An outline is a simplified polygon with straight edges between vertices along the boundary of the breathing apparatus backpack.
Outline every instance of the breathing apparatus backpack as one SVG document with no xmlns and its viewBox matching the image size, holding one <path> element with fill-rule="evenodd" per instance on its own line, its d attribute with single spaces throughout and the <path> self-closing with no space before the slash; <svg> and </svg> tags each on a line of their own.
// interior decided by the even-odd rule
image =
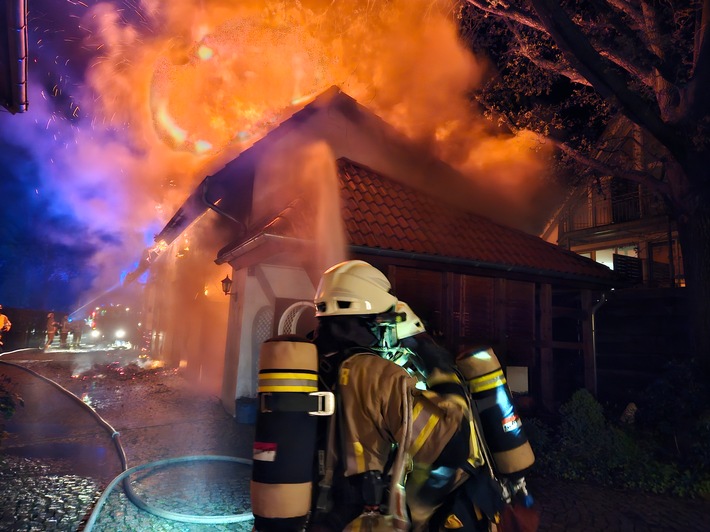
<svg viewBox="0 0 710 532">
<path fill-rule="evenodd" d="M 439 514 L 441 528 L 445 529 L 446 522 L 455 527 L 456 523 L 464 523 L 472 529 L 480 524 L 483 514 L 488 521 L 499 523 L 501 516 L 509 518 L 512 509 L 530 508 L 534 502 L 527 490 L 524 474 L 533 465 L 535 457 L 517 412 L 500 363 L 492 348 L 487 347 L 466 349 L 456 357 L 455 370 L 468 389 L 473 424 L 471 432 L 476 438 L 485 458 L 484 467 L 472 467 L 472 463 L 465 463 L 460 467 L 469 474 L 469 481 L 458 489 Z M 420 355 L 425 355 L 426 335 L 417 333 L 408 337 L 392 348 L 383 350 L 382 356 L 403 367 L 418 380 L 418 388 L 427 381 L 426 364 Z M 534 529 L 535 516 L 523 511 L 532 525 L 529 529 Z M 463 514 L 468 511 L 470 516 L 457 519 L 456 512 Z"/>
<path fill-rule="evenodd" d="M 310 340 L 296 336 L 280 336 L 268 340 L 262 345 L 259 365 L 258 408 L 253 455 L 251 495 L 255 531 L 304 531 L 317 512 L 327 510 L 333 482 L 333 453 L 337 447 L 337 434 L 331 416 L 336 412 L 335 383 L 340 363 L 356 353 L 368 353 L 398 362 L 412 375 L 421 370 L 421 363 L 410 349 L 409 363 L 400 356 L 388 356 L 362 347 L 343 352 L 323 368 L 315 346 Z M 489 466 L 487 480 L 493 497 L 508 502 L 516 492 L 527 494 L 523 477 L 517 475 L 532 465 L 534 457 L 517 415 L 499 363 L 491 349 L 463 352 L 456 362 L 468 385 L 477 433 Z M 386 512 L 387 489 L 390 484 L 386 471 L 382 478 L 370 479 L 363 489 L 381 502 Z M 496 522 L 499 507 L 494 502 L 486 512 L 488 520 Z M 482 495 L 470 492 L 470 486 L 457 494 L 465 506 L 467 497 Z M 456 515 L 453 504 L 448 515 L 443 515 L 441 528 Z M 506 476 L 516 479 L 517 485 L 501 480 Z M 481 471 L 470 470 L 471 475 L 481 475 Z"/>
<path fill-rule="evenodd" d="M 258 388 L 258 408 L 253 449 L 252 479 L 250 484 L 254 531 L 305 531 L 318 513 L 326 513 L 332 508 L 331 489 L 333 482 L 338 483 L 337 439 L 335 423 L 331 422 L 336 409 L 335 397 L 337 372 L 341 363 L 355 354 L 366 354 L 377 356 L 376 352 L 363 348 L 346 349 L 324 365 L 319 385 L 319 359 L 315 345 L 308 339 L 289 334 L 270 339 L 263 343 L 260 350 Z M 389 479 L 385 471 L 382 476 L 368 475 L 359 480 L 358 488 L 369 504 L 386 504 Z M 335 489 L 344 489 L 342 484 Z"/>
<path fill-rule="evenodd" d="M 250 486 L 255 531 L 299 531 L 305 529 L 311 511 L 318 422 L 319 417 L 332 415 L 335 409 L 333 392 L 318 391 L 318 358 L 315 345 L 307 339 L 296 336 L 280 336 L 266 341 L 261 346 L 259 364 L 258 393 L 258 408 L 253 449 L 252 479 Z"/>
</svg>

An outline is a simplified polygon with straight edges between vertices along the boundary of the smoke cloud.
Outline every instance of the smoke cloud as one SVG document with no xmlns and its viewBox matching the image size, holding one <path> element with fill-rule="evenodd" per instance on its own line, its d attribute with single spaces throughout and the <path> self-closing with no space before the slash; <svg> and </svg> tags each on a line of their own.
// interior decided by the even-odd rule
<svg viewBox="0 0 710 532">
<path fill-rule="evenodd" d="M 479 116 L 466 95 L 488 75 L 484 61 L 473 56 L 457 39 L 455 2 L 442 0 L 394 0 L 377 2 L 316 0 L 289 1 L 161 0 L 87 2 L 36 0 L 30 20 L 30 110 L 27 114 L 1 118 L 0 135 L 32 153 L 41 181 L 38 193 L 53 197 L 50 208 L 76 219 L 88 229 L 83 238 L 97 250 L 92 260 L 97 288 L 111 286 L 138 261 L 140 254 L 197 183 L 217 164 L 242 151 L 285 117 L 280 113 L 335 84 L 421 145 L 485 186 L 504 191 L 511 211 L 523 212 L 525 225 L 535 226 L 541 214 L 530 202 L 549 186 L 544 166 L 546 151 L 532 134 L 512 135 L 497 130 Z"/>
</svg>

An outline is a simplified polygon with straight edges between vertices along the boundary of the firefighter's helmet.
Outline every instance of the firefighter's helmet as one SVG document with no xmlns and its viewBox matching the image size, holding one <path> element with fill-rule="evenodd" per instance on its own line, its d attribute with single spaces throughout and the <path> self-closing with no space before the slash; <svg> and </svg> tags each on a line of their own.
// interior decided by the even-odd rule
<svg viewBox="0 0 710 532">
<path fill-rule="evenodd" d="M 400 340 L 406 338 L 425 332 L 426 330 L 421 320 L 412 310 L 406 302 L 398 301 L 396 305 L 395 312 L 398 314 L 404 314 L 401 322 L 399 316 L 396 325 L 397 338 Z"/>
<path fill-rule="evenodd" d="M 316 309 L 316 317 L 322 317 L 352 315 L 371 315 L 378 314 L 392 310 L 397 302 L 396 297 L 390 293 L 391 285 L 389 281 L 383 273 L 365 261 L 357 260 L 350 260 L 335 265 L 324 272 L 317 289 L 314 301 Z"/>
</svg>

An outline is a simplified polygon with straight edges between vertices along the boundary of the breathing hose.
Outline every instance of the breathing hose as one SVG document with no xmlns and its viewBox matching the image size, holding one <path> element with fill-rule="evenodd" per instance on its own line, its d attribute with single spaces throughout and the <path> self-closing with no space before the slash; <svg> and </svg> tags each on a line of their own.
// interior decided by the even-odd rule
<svg viewBox="0 0 710 532">
<path fill-rule="evenodd" d="M 223 524 L 247 521 L 253 518 L 251 512 L 239 514 L 218 516 L 209 516 L 185 514 L 170 511 L 155 507 L 147 503 L 135 492 L 130 484 L 130 475 L 136 472 L 150 468 L 196 461 L 215 461 L 232 462 L 251 466 L 252 460 L 230 456 L 204 455 L 179 457 L 160 460 L 129 468 L 127 462 L 126 455 L 120 440 L 120 434 L 90 406 L 77 396 L 56 382 L 24 366 L 10 362 L 0 360 L 0 365 L 4 364 L 25 371 L 51 385 L 77 402 L 81 407 L 86 409 L 110 435 L 119 456 L 123 471 L 112 480 L 104 490 L 96 503 L 88 520 L 83 530 L 87 532 L 91 532 L 99 515 L 100 511 L 114 487 L 121 481 L 127 497 L 137 507 L 156 516 L 174 521 L 201 524 Z"/>
</svg>

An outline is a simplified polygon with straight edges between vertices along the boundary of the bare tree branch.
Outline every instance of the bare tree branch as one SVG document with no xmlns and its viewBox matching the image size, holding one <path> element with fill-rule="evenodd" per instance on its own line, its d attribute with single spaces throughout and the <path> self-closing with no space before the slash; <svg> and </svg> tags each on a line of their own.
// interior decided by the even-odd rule
<svg viewBox="0 0 710 532">
<path fill-rule="evenodd" d="M 587 38 L 565 13 L 557 0 L 531 0 L 537 14 L 565 57 L 593 86 L 604 98 L 617 101 L 624 113 L 637 123 L 643 126 L 681 160 L 685 157 L 685 149 L 681 139 L 674 129 L 662 121 L 658 109 L 653 109 L 642 95 L 630 89 L 627 81 L 608 60 L 604 59 L 592 46 Z"/>
<path fill-rule="evenodd" d="M 523 11 L 512 8 L 509 4 L 501 2 L 490 2 L 486 0 L 465 0 L 470 4 L 487 13 L 495 15 L 504 18 L 512 20 L 529 28 L 544 32 L 547 32 L 543 25 L 536 19 Z"/>
<path fill-rule="evenodd" d="M 643 32 L 647 39 L 652 50 L 657 54 L 663 56 L 663 47 L 661 41 L 661 33 L 658 26 L 657 12 L 654 6 L 645 0 L 642 0 L 641 4 L 642 20 L 641 20 Z"/>
<path fill-rule="evenodd" d="M 653 65 L 669 82 L 671 78 L 671 71 L 660 58 L 647 48 L 648 43 L 643 41 L 643 32 L 630 33 L 628 29 L 624 29 L 622 24 L 615 22 L 611 16 L 613 25 L 618 32 L 636 40 L 638 44 L 634 49 L 634 53 L 642 57 L 643 61 L 639 62 L 639 57 L 628 57 L 622 54 L 622 49 L 594 37 L 590 37 L 590 42 L 599 54 L 626 71 L 644 85 L 653 88 L 655 79 L 653 72 L 642 64 Z M 494 0 L 466 0 L 466 2 L 487 13 L 545 34 L 549 34 L 549 30 L 535 18 L 521 10 L 512 8 L 510 4 Z M 520 51 L 525 57 L 543 69 L 559 73 L 574 82 L 588 86 L 592 84 L 582 76 L 570 69 L 558 66 L 552 61 L 543 59 L 540 54 L 534 53 L 529 46 Z M 629 6 L 628 10 L 634 12 L 635 30 L 641 29 L 643 21 L 640 12 L 632 10 Z M 627 5 L 621 0 L 609 0 L 616 4 Z M 520 32 L 516 32 L 521 42 Z M 508 25 L 512 30 L 513 24 Z"/>
<path fill-rule="evenodd" d="M 710 0 L 703 0 L 702 5 L 702 11 L 700 17 L 700 26 L 696 36 L 696 50 L 695 63 L 692 77 L 687 87 L 688 107 L 685 117 L 690 117 L 707 114 L 710 107 L 709 99 L 707 95 L 710 91 Z"/>
<path fill-rule="evenodd" d="M 634 8 L 631 3 L 623 0 L 605 0 L 609 5 L 626 15 L 630 22 L 626 24 L 616 16 L 609 16 L 607 19 L 621 35 L 638 42 L 638 46 L 634 46 L 634 51 L 638 56 L 636 60 L 640 57 L 646 65 L 651 65 L 661 73 L 661 75 L 671 83 L 675 81 L 673 70 L 663 57 L 653 50 L 659 50 L 659 47 L 653 45 L 646 31 L 644 17 L 642 11 Z M 644 69 L 639 72 L 645 72 L 646 77 L 651 78 L 651 74 L 648 69 Z M 647 79 L 645 83 L 651 86 L 653 82 Z M 640 78 L 644 76 L 639 74 Z"/>
<path fill-rule="evenodd" d="M 572 82 L 588 86 L 592 85 L 565 61 L 555 61 L 544 59 L 538 52 L 536 48 L 528 45 L 525 39 L 515 25 L 506 20 L 506 24 L 509 30 L 515 35 L 517 42 L 515 46 L 515 51 L 543 70 L 554 73 L 567 78 Z"/>
<path fill-rule="evenodd" d="M 599 46 L 596 46 L 601 56 L 607 59 L 625 70 L 630 74 L 649 87 L 653 85 L 653 77 L 650 70 L 642 68 L 630 59 L 619 54 L 609 48 L 603 48 Z"/>
<path fill-rule="evenodd" d="M 540 68 L 549 72 L 553 72 L 567 78 L 571 81 L 575 83 L 590 87 L 592 86 L 588 80 L 580 75 L 577 71 L 571 68 L 564 68 L 562 63 L 545 60 L 526 47 L 518 47 L 517 52 L 524 57 Z"/>
<path fill-rule="evenodd" d="M 607 0 L 610 5 L 627 15 L 634 23 L 633 29 L 637 30 L 641 28 L 643 23 L 642 17 L 640 12 L 631 5 L 631 2 L 624 0 Z"/>
<path fill-rule="evenodd" d="M 563 152 L 567 155 L 583 165 L 599 173 L 629 180 L 645 186 L 652 191 L 665 196 L 670 196 L 670 186 L 649 173 L 628 168 L 622 168 L 616 165 L 608 164 L 596 158 L 587 155 L 574 148 L 568 144 L 551 138 L 550 141 Z"/>
</svg>

